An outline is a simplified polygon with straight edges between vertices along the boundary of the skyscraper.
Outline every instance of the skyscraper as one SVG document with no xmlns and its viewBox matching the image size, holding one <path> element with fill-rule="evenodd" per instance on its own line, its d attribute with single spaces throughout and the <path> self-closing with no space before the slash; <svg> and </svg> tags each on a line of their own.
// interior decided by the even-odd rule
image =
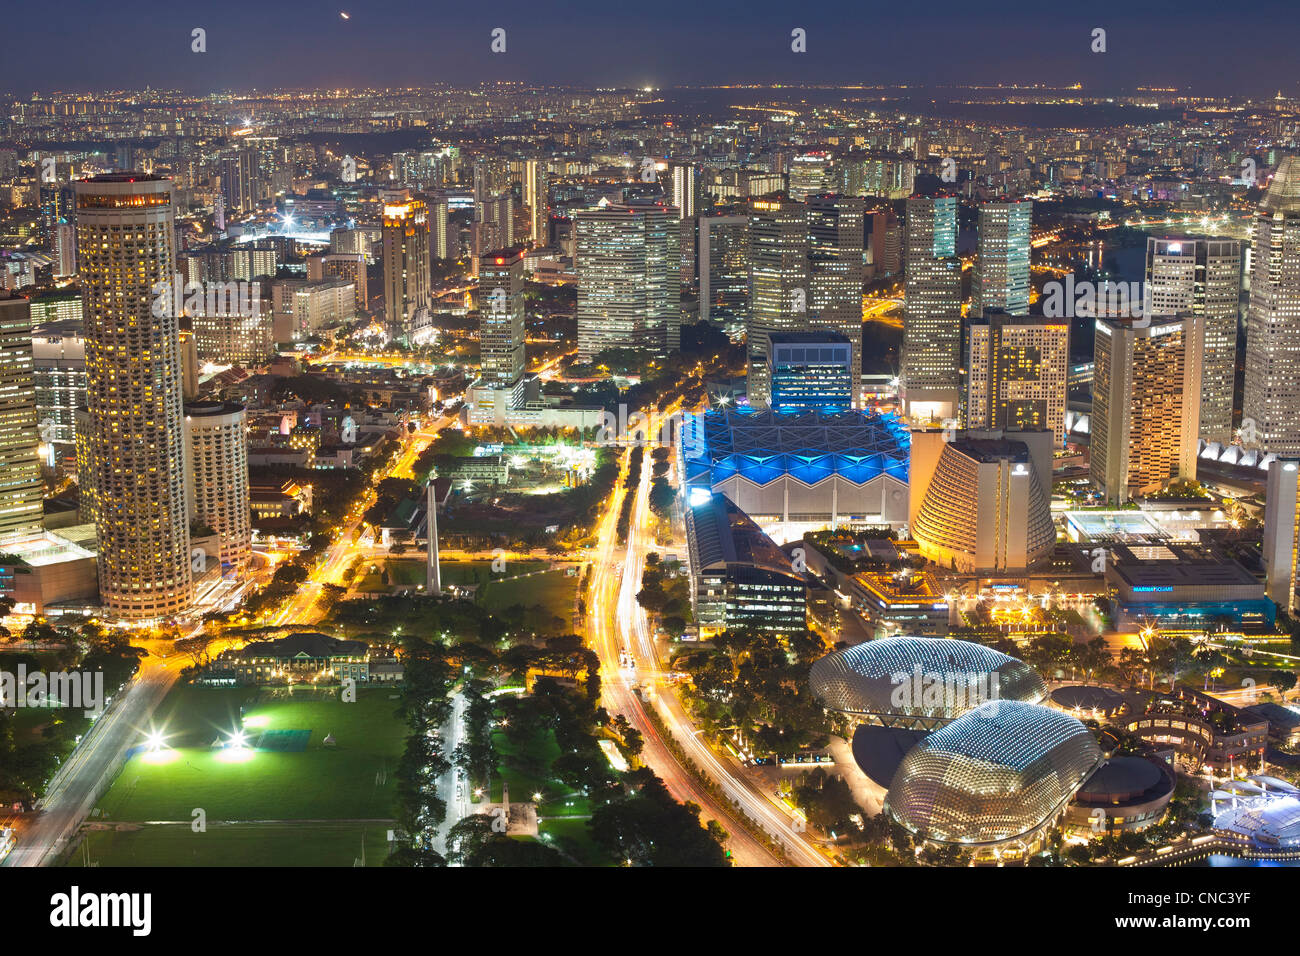
<svg viewBox="0 0 1300 956">
<path fill-rule="evenodd" d="M 431 270 L 430 247 L 430 230 L 427 205 L 421 200 L 412 198 L 406 189 L 385 194 L 382 214 L 385 317 L 390 326 L 401 329 L 403 334 L 409 334 L 417 311 L 430 305 Z"/>
<path fill-rule="evenodd" d="M 790 164 L 788 193 L 791 200 L 801 201 L 812 195 L 826 192 L 829 187 L 830 159 L 823 153 L 811 153 L 794 157 Z"/>
<path fill-rule="evenodd" d="M 864 276 L 865 199 L 840 195 L 815 195 L 808 198 L 809 247 L 810 327 L 831 329 L 848 339 L 853 348 L 850 372 L 853 379 L 853 408 L 859 405 L 862 341 L 862 292 Z"/>
<path fill-rule="evenodd" d="M 1262 551 L 1267 596 L 1285 612 L 1293 614 L 1297 605 L 1296 595 L 1297 575 L 1300 570 L 1300 466 L 1300 460 L 1292 458 L 1276 458 L 1270 462 L 1267 475 Z"/>
<path fill-rule="evenodd" d="M 221 163 L 221 178 L 222 194 L 225 198 L 225 207 L 227 216 L 245 215 L 253 212 L 257 205 L 257 184 L 256 180 L 257 166 L 256 154 L 253 149 L 237 149 L 233 154 L 222 158 Z"/>
<path fill-rule="evenodd" d="M 32 325 L 28 300 L 11 291 L 0 290 L 0 539 L 11 533 L 25 533 L 43 528 L 43 494 L 38 451 L 39 439 L 33 358 Z"/>
<path fill-rule="evenodd" d="M 182 417 L 182 388 L 177 317 L 171 307 L 155 308 L 155 284 L 173 281 L 173 208 L 170 181 L 151 175 L 117 172 L 76 183 L 78 250 L 84 307 L 88 413 L 84 435 L 86 455 L 78 452 L 79 480 L 89 483 L 97 531 L 100 592 L 105 610 L 119 617 L 138 620 L 173 617 L 193 601 L 193 584 L 185 480 L 186 450 Z"/>
<path fill-rule="evenodd" d="M 534 246 L 544 245 L 546 241 L 546 225 L 548 214 L 548 188 L 547 169 L 545 163 L 537 158 L 524 161 L 522 191 L 524 205 L 528 206 L 530 229 L 528 240 Z"/>
<path fill-rule="evenodd" d="M 805 330 L 808 325 L 809 259 L 808 212 L 806 204 L 775 197 L 751 200 L 748 238 L 750 303 L 747 330 L 748 352 L 748 396 L 751 406 L 765 406 L 769 398 L 768 368 L 769 336 L 772 332 Z"/>
<path fill-rule="evenodd" d="M 1280 455 L 1293 456 L 1300 454 L 1300 157 L 1285 158 L 1277 170 L 1254 217 L 1252 228 L 1252 252 L 1253 268 L 1246 325 L 1246 355 L 1242 426 L 1243 442 Z"/>
<path fill-rule="evenodd" d="M 1153 317 L 1144 326 L 1130 319 L 1099 319 L 1096 323 L 1091 440 L 1090 477 L 1110 501 L 1121 504 L 1134 497 L 1158 492 L 1173 478 L 1195 479 L 1201 385 L 1200 376 L 1203 333 L 1201 317 L 1188 315 L 1179 317 Z"/>
<path fill-rule="evenodd" d="M 1145 309 L 1152 315 L 1194 314 L 1204 318 L 1204 345 L 1199 436 L 1209 442 L 1229 443 L 1232 439 L 1233 402 L 1241 276 L 1241 248 L 1236 240 L 1192 240 L 1149 237 L 1147 244 Z"/>
<path fill-rule="evenodd" d="M 218 535 L 219 560 L 223 568 L 243 569 L 251 557 L 251 514 L 245 412 L 243 405 L 223 402 L 196 402 L 184 406 L 186 436 L 188 445 L 190 517 L 211 527 Z"/>
<path fill-rule="evenodd" d="M 960 396 L 961 297 L 961 265 L 956 256 L 957 204 L 955 197 L 914 197 L 906 200 L 904 258 L 905 286 L 901 394 L 904 414 L 913 421 L 952 419 L 957 416 Z"/>
<path fill-rule="evenodd" d="M 696 216 L 696 199 L 698 175 L 694 165 L 673 162 L 670 167 L 671 175 L 671 203 L 678 210 L 679 218 L 688 219 Z"/>
<path fill-rule="evenodd" d="M 966 427 L 971 429 L 1051 430 L 1056 447 L 1063 444 L 1069 361 L 1069 320 L 1011 316 L 1001 312 L 987 312 L 983 317 L 970 319 L 967 371 Z"/>
<path fill-rule="evenodd" d="M 698 260 L 701 319 L 719 326 L 735 341 L 744 333 L 749 309 L 748 243 L 748 217 L 739 215 L 724 216 L 703 216 L 699 217 Z"/>
<path fill-rule="evenodd" d="M 478 306 L 480 319 L 481 384 L 514 389 L 521 383 L 525 368 L 525 325 L 523 247 L 492 251 L 482 256 L 479 273 Z"/>
<path fill-rule="evenodd" d="M 994 202 L 981 205 L 979 211 L 977 251 L 973 273 L 970 315 L 977 316 L 996 308 L 1010 315 L 1026 315 L 1029 310 L 1030 276 L 1030 248 L 1032 201 Z"/>
<path fill-rule="evenodd" d="M 431 196 L 428 200 L 428 215 L 430 224 L 431 254 L 432 258 L 443 260 L 456 257 L 459 251 L 455 235 L 449 232 L 449 202 L 445 192 Z"/>
<path fill-rule="evenodd" d="M 577 310 L 578 354 L 581 361 L 589 361 L 607 348 L 628 348 L 661 357 L 678 349 L 680 341 L 680 233 L 676 208 L 645 201 L 621 205 L 607 204 L 575 214 L 577 240 L 578 306 Z"/>
</svg>

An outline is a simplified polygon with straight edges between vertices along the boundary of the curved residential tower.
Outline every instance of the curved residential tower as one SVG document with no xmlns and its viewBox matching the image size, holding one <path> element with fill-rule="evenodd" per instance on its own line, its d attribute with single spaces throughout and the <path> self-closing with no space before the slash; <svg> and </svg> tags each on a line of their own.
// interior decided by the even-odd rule
<svg viewBox="0 0 1300 956">
<path fill-rule="evenodd" d="M 132 621 L 172 617 L 190 605 L 193 595 L 185 479 L 186 452 L 182 418 L 182 388 L 177 318 L 171 306 L 154 309 L 156 283 L 173 281 L 173 216 L 171 182 L 156 176 L 118 172 L 75 183 L 77 235 L 84 310 L 88 416 L 84 436 L 88 473 L 80 478 L 92 489 L 98 537 L 99 584 L 103 606 L 109 614 Z"/>
</svg>

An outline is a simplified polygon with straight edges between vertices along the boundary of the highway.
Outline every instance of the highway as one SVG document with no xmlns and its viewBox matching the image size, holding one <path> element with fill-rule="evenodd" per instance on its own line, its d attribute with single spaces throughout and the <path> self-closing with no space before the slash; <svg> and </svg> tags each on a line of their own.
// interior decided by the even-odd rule
<svg viewBox="0 0 1300 956">
<path fill-rule="evenodd" d="M 635 493 L 628 548 L 617 539 L 617 519 L 625 492 L 620 481 L 598 533 L 599 546 L 593 561 L 589 622 L 591 643 L 601 659 L 602 689 L 608 712 L 623 714 L 642 734 L 646 743 L 641 759 L 655 770 L 678 800 L 692 800 L 703 808 L 705 818 L 715 819 L 732 835 L 728 845 L 738 866 L 778 865 L 782 862 L 737 824 L 733 808 L 721 806 L 666 749 L 633 688 L 639 683 L 653 695 L 657 714 L 687 756 L 767 833 L 778 835 L 790 860 L 798 866 L 828 866 L 832 863 L 811 841 L 806 833 L 795 832 L 793 820 L 786 808 L 752 782 L 740 764 L 718 757 L 703 739 L 660 668 L 659 656 L 645 611 L 637 601 L 647 551 L 651 548 L 649 499 L 652 459 L 647 447 Z M 635 668 L 630 671 L 620 666 L 620 650 L 628 653 Z M 648 433 L 657 434 L 653 420 Z"/>
<path fill-rule="evenodd" d="M 343 576 L 352 559 L 366 551 L 354 544 L 353 539 L 361 528 L 363 515 L 371 500 L 368 494 L 366 499 L 349 513 L 348 523 L 343 526 L 310 575 L 295 594 L 268 622 L 273 626 L 282 626 L 314 623 L 322 615 L 314 609 L 323 584 L 329 583 L 347 586 Z M 397 458 L 384 475 L 376 476 L 376 484 L 384 477 L 414 478 L 413 466 L 417 458 L 428 446 L 438 432 L 452 423 L 456 419 L 444 416 L 427 429 L 404 437 L 402 449 Z"/>
</svg>

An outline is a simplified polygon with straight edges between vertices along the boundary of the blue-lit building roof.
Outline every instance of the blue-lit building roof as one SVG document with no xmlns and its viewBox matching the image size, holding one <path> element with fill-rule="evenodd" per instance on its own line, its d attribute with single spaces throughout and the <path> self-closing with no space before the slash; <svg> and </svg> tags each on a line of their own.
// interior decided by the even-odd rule
<svg viewBox="0 0 1300 956">
<path fill-rule="evenodd" d="M 681 432 L 687 484 L 709 487 L 737 475 L 761 486 L 787 475 L 811 486 L 835 475 L 855 484 L 864 484 L 884 474 L 907 483 L 910 435 L 897 417 L 862 411 L 827 412 L 814 410 L 783 412 L 735 408 L 710 411 L 692 420 Z"/>
</svg>

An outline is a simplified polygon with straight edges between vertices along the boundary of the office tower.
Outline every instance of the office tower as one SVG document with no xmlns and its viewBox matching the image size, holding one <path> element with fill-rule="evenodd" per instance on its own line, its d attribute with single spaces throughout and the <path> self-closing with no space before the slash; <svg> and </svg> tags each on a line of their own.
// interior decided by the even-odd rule
<svg viewBox="0 0 1300 956">
<path fill-rule="evenodd" d="M 8 534 L 38 531 L 43 528 L 43 494 L 38 447 L 40 442 L 33 361 L 32 326 L 28 300 L 12 292 L 0 291 L 0 541 Z"/>
<path fill-rule="evenodd" d="M 1097 319 L 1095 340 L 1093 402 L 1090 421 L 1091 443 L 1090 476 L 1108 500 L 1121 505 L 1132 498 L 1161 491 L 1172 478 L 1195 479 L 1201 385 L 1202 319 L 1196 316 L 1133 319 Z"/>
<path fill-rule="evenodd" d="M 805 330 L 808 326 L 809 259 L 808 212 L 806 204 L 775 197 L 751 201 L 748 239 L 750 303 L 747 331 L 748 357 L 748 398 L 751 405 L 766 406 L 769 396 L 768 372 L 769 336 L 772 332 Z"/>
<path fill-rule="evenodd" d="M 58 321 L 34 328 L 31 336 L 37 422 L 42 441 L 54 444 L 56 453 L 71 449 L 75 444 L 75 411 L 86 404 L 86 360 L 82 324 L 79 319 Z"/>
<path fill-rule="evenodd" d="M 1286 157 L 1279 166 L 1254 217 L 1252 228 L 1252 268 L 1246 326 L 1246 350 L 1242 424 L 1241 429 L 1244 444 L 1289 457 L 1300 454 L 1300 157 Z"/>
<path fill-rule="evenodd" d="M 826 192 L 829 187 L 830 158 L 818 152 L 794 157 L 790 164 L 788 196 L 792 201 L 803 201 L 810 196 Z"/>
<path fill-rule="evenodd" d="M 170 181 L 151 175 L 121 173 L 95 177 L 76 184 L 78 247 L 84 305 L 87 372 L 86 472 L 82 473 L 81 433 L 78 451 L 79 479 L 90 486 L 97 529 L 100 590 L 104 610 L 118 617 L 138 620 L 174 617 L 192 603 L 193 587 L 185 481 L 185 449 L 177 317 L 171 308 L 154 309 L 155 285 L 173 280 L 173 212 Z"/>
<path fill-rule="evenodd" d="M 1209 442 L 1230 443 L 1232 439 L 1233 400 L 1241 277 L 1241 248 L 1236 240 L 1164 239 L 1149 237 L 1147 241 L 1144 308 L 1148 314 L 1161 316 L 1191 314 L 1203 317 L 1204 338 L 1199 436 Z"/>
<path fill-rule="evenodd" d="M 235 217 L 250 214 L 256 210 L 258 193 L 256 180 L 257 166 L 256 154 L 254 150 L 245 148 L 235 150 L 232 155 L 221 158 L 221 187 L 225 202 L 226 215 Z"/>
<path fill-rule="evenodd" d="M 768 379 L 770 383 L 769 407 L 776 411 L 795 411 L 813 409 L 828 411 L 843 411 L 853 407 L 857 381 L 853 366 L 854 351 L 850 339 L 834 331 L 819 330 L 804 332 L 778 332 L 769 334 Z"/>
<path fill-rule="evenodd" d="M 748 242 L 748 216 L 700 216 L 698 229 L 699 297 L 701 319 L 719 326 L 734 340 L 738 340 L 744 332 L 749 309 Z"/>
<path fill-rule="evenodd" d="M 502 192 L 475 204 L 475 220 L 471 227 L 472 263 L 471 274 L 476 276 L 483 257 L 488 253 L 499 249 L 508 248 L 514 245 L 513 198 L 509 192 Z"/>
<path fill-rule="evenodd" d="M 409 335 L 416 312 L 429 307 L 431 300 L 430 228 L 427 205 L 421 200 L 411 198 L 408 190 L 386 193 L 382 213 L 382 224 L 385 318 L 389 325 L 400 330 L 402 335 Z"/>
<path fill-rule="evenodd" d="M 953 419 L 958 415 L 960 385 L 961 305 L 961 265 L 956 256 L 957 204 L 955 197 L 911 197 L 906 204 L 904 260 L 905 280 L 904 319 L 901 389 L 904 414 L 913 421 Z"/>
<path fill-rule="evenodd" d="M 971 429 L 1009 429 L 1050 430 L 1057 447 L 1063 445 L 1065 437 L 1064 420 L 1068 387 L 1069 353 L 1069 320 L 1034 317 L 1014 317 L 1001 312 L 986 312 L 984 316 L 970 319 L 967 369 L 966 426 Z"/>
<path fill-rule="evenodd" d="M 318 282 L 328 278 L 340 278 L 352 283 L 354 290 L 356 312 L 365 312 L 368 304 L 368 280 L 365 259 L 359 254 L 345 254 L 323 253 L 306 258 L 307 277 L 310 282 Z"/>
<path fill-rule="evenodd" d="M 244 569 L 251 556 L 251 516 L 245 410 L 241 404 L 223 402 L 197 402 L 184 405 L 185 429 L 188 447 L 190 519 L 212 528 L 218 535 L 220 563 L 223 569 Z"/>
<path fill-rule="evenodd" d="M 1300 459 L 1287 458 L 1271 460 L 1267 475 L 1262 554 L 1267 596 L 1285 613 L 1294 614 L 1297 604 L 1296 596 L 1297 574 L 1300 567 Z"/>
<path fill-rule="evenodd" d="M 852 407 L 858 407 L 862 344 L 862 292 L 864 277 L 865 199 L 839 195 L 815 195 L 808 198 L 809 248 L 810 328 L 830 328 L 850 340 L 853 348 L 851 371 L 854 383 Z"/>
<path fill-rule="evenodd" d="M 977 251 L 972 282 L 972 295 L 969 315 L 976 316 L 995 309 L 1011 315 L 1028 315 L 1030 290 L 1030 249 L 1032 201 L 1026 200 L 1017 202 L 992 202 L 981 205 L 979 211 Z"/>
<path fill-rule="evenodd" d="M 530 232 L 528 238 L 529 243 L 534 246 L 546 245 L 546 224 L 548 213 L 548 174 L 544 163 L 537 159 L 527 159 L 523 164 L 522 198 L 529 211 Z"/>
<path fill-rule="evenodd" d="M 514 389 L 522 384 L 525 365 L 524 247 L 513 249 L 501 249 L 483 256 L 479 268 L 478 306 L 480 321 L 481 380 L 483 384 Z"/>
<path fill-rule="evenodd" d="M 696 198 L 698 187 L 698 175 L 696 167 L 690 164 L 674 163 L 670 165 L 671 180 L 670 185 L 671 203 L 679 211 L 679 218 L 686 219 L 693 218 L 696 214 Z"/>
<path fill-rule="evenodd" d="M 577 321 L 579 361 L 588 362 L 601 352 L 612 348 L 634 349 L 660 358 L 678 350 L 680 340 L 679 219 L 676 208 L 657 203 L 640 201 L 623 205 L 607 204 L 576 213 L 578 294 Z"/>
</svg>

